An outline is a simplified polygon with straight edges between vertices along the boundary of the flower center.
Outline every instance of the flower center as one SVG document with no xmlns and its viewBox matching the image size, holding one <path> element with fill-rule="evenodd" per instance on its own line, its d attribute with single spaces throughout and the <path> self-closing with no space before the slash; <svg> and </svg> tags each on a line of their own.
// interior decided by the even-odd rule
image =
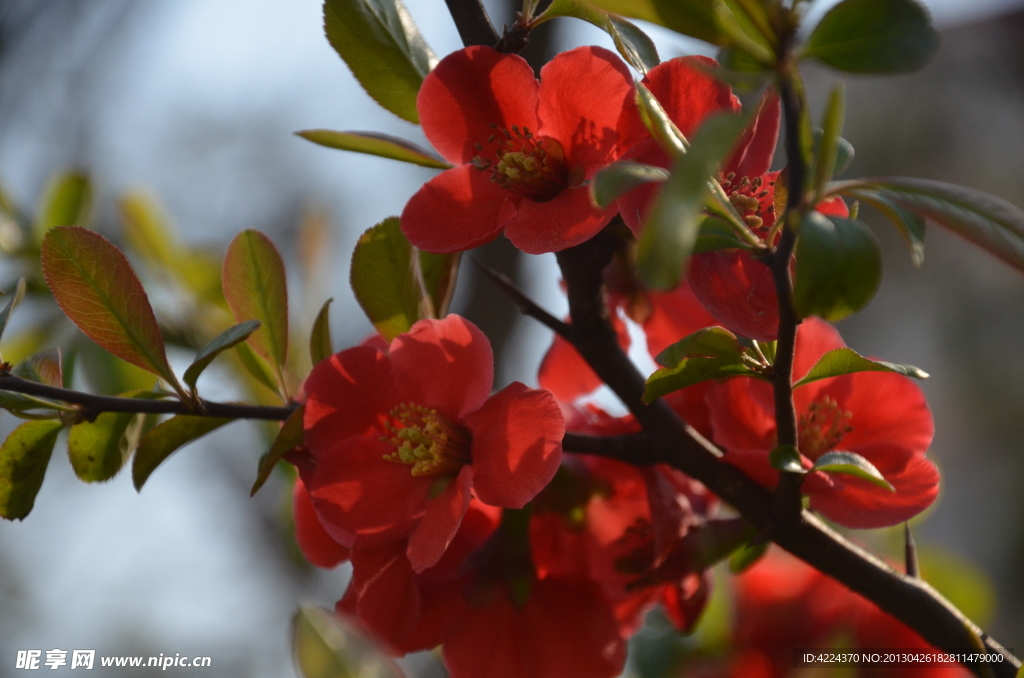
<svg viewBox="0 0 1024 678">
<path fill-rule="evenodd" d="M 730 201 L 752 230 L 771 227 L 775 220 L 773 200 L 774 180 L 765 183 L 763 177 L 737 177 L 734 172 L 726 174 L 719 174 L 719 181 L 728 196 Z"/>
<path fill-rule="evenodd" d="M 809 458 L 814 459 L 837 446 L 845 435 L 854 429 L 850 424 L 852 412 L 840 410 L 837 401 L 826 396 L 823 400 L 812 402 L 807 412 L 799 417 L 798 426 L 798 446 L 801 453 Z"/>
<path fill-rule="evenodd" d="M 473 158 L 472 164 L 482 171 L 489 171 L 491 181 L 508 190 L 538 202 L 550 200 L 568 185 L 570 174 L 564 160 L 564 153 L 560 144 L 552 139 L 535 137 L 526 127 L 511 126 L 511 130 L 491 125 L 496 132 L 489 137 L 486 145 L 476 143 L 476 149 L 480 154 Z"/>
<path fill-rule="evenodd" d="M 413 466 L 410 473 L 414 476 L 429 475 L 454 475 L 459 469 L 470 461 L 470 434 L 466 429 L 452 424 L 434 410 L 414 404 L 399 404 L 390 414 L 391 420 L 386 426 L 390 434 L 380 439 L 394 446 L 395 451 L 382 457 L 386 460 Z"/>
</svg>

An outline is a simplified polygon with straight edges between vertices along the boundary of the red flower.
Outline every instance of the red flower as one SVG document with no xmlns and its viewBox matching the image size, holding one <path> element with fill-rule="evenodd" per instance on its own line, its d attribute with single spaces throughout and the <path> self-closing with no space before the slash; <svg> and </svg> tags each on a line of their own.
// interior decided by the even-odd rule
<svg viewBox="0 0 1024 678">
<path fill-rule="evenodd" d="M 369 547 L 409 535 L 408 557 L 417 572 L 437 562 L 455 533 L 474 493 L 483 503 L 520 509 L 548 483 L 559 465 L 564 427 L 560 410 L 551 395 L 516 382 L 488 398 L 493 379 L 493 359 L 489 342 L 476 326 L 452 314 L 443 320 L 423 320 L 392 341 L 388 355 L 368 345 L 347 349 L 316 365 L 306 383 L 305 436 L 314 464 L 299 465 L 318 517 L 326 530 L 337 542 L 352 547 Z"/>
<path fill-rule="evenodd" d="M 932 418 L 921 390 L 908 378 L 892 373 L 861 372 L 813 382 L 795 389 L 794 402 L 799 419 L 798 446 L 808 469 L 821 454 L 837 450 L 855 452 L 870 461 L 895 488 L 894 492 L 850 475 L 813 472 L 806 477 L 803 487 L 812 508 L 846 527 L 869 528 L 886 526 L 905 521 L 931 505 L 938 493 L 939 475 L 935 465 L 924 456 L 933 436 Z M 709 387 L 707 398 L 715 440 L 728 451 L 724 459 L 740 467 L 762 485 L 774 487 L 779 473 L 769 466 L 768 453 L 777 443 L 771 386 L 764 381 L 741 377 L 721 381 Z M 811 318 L 799 325 L 793 376 L 802 377 L 825 352 L 845 346 L 837 331 L 822 320 Z"/>
<path fill-rule="evenodd" d="M 528 599 L 517 605 L 504 590 L 484 605 L 473 607 L 450 629 L 445 640 L 443 654 L 452 678 L 613 678 L 621 673 L 625 658 L 625 645 L 610 607 L 599 588 L 588 580 L 553 577 L 531 583 Z"/>
<path fill-rule="evenodd" d="M 317 567 L 330 569 L 349 559 L 350 552 L 348 548 L 340 544 L 329 535 L 320 522 L 307 491 L 301 479 L 296 479 L 293 491 L 293 514 L 295 526 L 295 536 L 300 550 L 308 562 Z"/>
<path fill-rule="evenodd" d="M 770 269 L 743 250 L 719 250 L 695 255 L 690 260 L 688 280 L 695 295 L 720 324 L 741 335 L 760 340 L 773 340 L 777 337 L 778 313 L 776 292 Z M 718 178 L 730 200 L 754 232 L 764 239 L 775 222 L 775 185 L 782 173 L 769 171 L 779 133 L 780 109 L 778 96 L 768 95 L 762 102 L 756 116 L 741 138 Z M 684 135 L 692 135 L 704 118 L 718 111 L 739 111 L 739 102 L 726 84 L 714 79 L 705 70 L 717 64 L 707 57 L 682 57 L 665 62 L 651 70 L 643 82 L 663 105 L 670 117 Z M 623 218 L 638 236 L 659 189 L 654 185 L 645 185 L 628 193 L 617 201 Z M 637 144 L 627 155 L 629 159 L 668 168 L 671 159 L 653 138 Z M 848 211 L 841 198 L 835 198 L 819 206 L 819 211 L 826 215 L 847 216 Z"/>
<path fill-rule="evenodd" d="M 416 103 L 424 133 L 441 155 L 457 166 L 429 180 L 408 202 L 401 217 L 402 230 L 415 246 L 434 253 L 465 250 L 493 240 L 502 230 L 519 249 L 534 254 L 561 250 L 589 239 L 610 221 L 617 210 L 593 208 L 585 183 L 600 168 L 614 161 L 644 134 L 635 106 L 633 82 L 626 66 L 610 51 L 597 47 L 582 47 L 558 55 L 542 68 L 539 83 L 528 63 L 517 55 L 500 53 L 489 47 L 474 46 L 450 54 L 425 78 Z"/>
</svg>

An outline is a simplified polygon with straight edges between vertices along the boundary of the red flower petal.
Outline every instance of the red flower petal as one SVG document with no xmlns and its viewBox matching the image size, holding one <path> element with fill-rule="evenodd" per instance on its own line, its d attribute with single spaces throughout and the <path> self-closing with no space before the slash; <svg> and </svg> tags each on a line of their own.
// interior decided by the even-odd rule
<svg viewBox="0 0 1024 678">
<path fill-rule="evenodd" d="M 442 59 L 423 81 L 417 97 L 417 109 L 424 134 L 441 155 L 454 164 L 469 163 L 478 152 L 473 144 L 485 142 L 495 131 L 490 125 L 508 129 L 514 124 L 536 130 L 539 126 L 537 119 L 537 99 L 538 83 L 531 68 L 523 58 L 513 54 L 504 54 L 486 46 L 473 46 L 453 53 Z"/>
<path fill-rule="evenodd" d="M 920 388 L 907 377 L 890 373 L 865 372 L 853 374 L 835 379 L 835 384 L 823 389 L 822 393 L 828 395 L 848 381 L 848 395 L 844 398 L 838 394 L 833 396 L 841 408 L 854 413 L 850 424 L 854 429 L 842 438 L 841 448 L 854 450 L 871 443 L 888 443 L 902 446 L 918 454 L 923 454 L 931 444 L 934 432 L 933 420 L 924 395 Z"/>
<path fill-rule="evenodd" d="M 313 504 L 301 480 L 297 478 L 293 490 L 293 510 L 296 540 L 303 555 L 308 562 L 319 568 L 330 569 L 349 559 L 349 549 L 335 541 L 325 530 L 316 514 Z"/>
<path fill-rule="evenodd" d="M 599 210 L 591 204 L 588 187 L 566 188 L 549 201 L 537 202 L 524 197 L 519 201 L 517 211 L 504 225 L 506 237 L 519 249 L 529 254 L 540 254 L 559 251 L 586 241 L 606 226 L 616 213 L 615 206 L 605 210 Z"/>
<path fill-rule="evenodd" d="M 625 645 L 610 607 L 598 588 L 591 582 L 550 578 L 534 583 L 525 606 L 519 610 L 502 594 L 492 603 L 471 610 L 451 632 L 444 643 L 444 658 L 453 678 L 613 678 L 620 673 L 625 657 Z"/>
<path fill-rule="evenodd" d="M 391 363 L 387 356 L 373 348 L 363 346 L 347 349 L 316 365 L 305 382 L 306 401 L 304 416 L 305 440 L 316 456 L 324 448 L 345 437 L 366 435 L 381 430 L 383 418 L 400 402 L 399 395 L 392 382 Z"/>
<path fill-rule="evenodd" d="M 895 488 L 893 492 L 862 479 L 847 475 L 831 474 L 831 484 L 824 482 L 815 474 L 807 478 L 804 491 L 810 499 L 810 507 L 845 527 L 865 529 L 884 527 L 899 524 L 920 513 L 933 503 L 938 494 L 940 477 L 936 466 L 922 454 L 917 454 L 899 445 L 875 444 L 856 448 L 854 451 L 868 459 Z"/>
<path fill-rule="evenodd" d="M 489 242 L 497 237 L 506 221 L 516 213 L 515 201 L 520 198 L 490 181 L 490 174 L 471 165 L 462 165 L 443 172 L 429 180 L 412 196 L 402 212 L 400 224 L 404 234 L 415 247 L 432 252 L 450 252 L 466 250 Z"/>
<path fill-rule="evenodd" d="M 541 121 L 540 135 L 560 141 L 569 165 L 583 165 L 588 179 L 598 168 L 614 160 L 623 152 L 646 135 L 636 107 L 633 81 L 628 68 L 615 54 L 604 48 L 587 46 L 560 53 L 543 67 L 540 81 L 538 115 Z"/>
<path fill-rule="evenodd" d="M 767 173 L 771 166 L 779 134 L 781 111 L 779 98 L 774 89 L 768 89 L 762 98 L 757 114 L 744 132 L 733 155 L 723 169 L 725 173 L 733 172 L 739 177 L 759 177 Z"/>
<path fill-rule="evenodd" d="M 683 134 L 688 137 L 693 134 L 706 117 L 718 111 L 740 111 L 740 100 L 733 95 L 729 86 L 698 68 L 697 64 L 712 67 L 718 65 L 715 60 L 699 55 L 672 59 L 657 66 L 649 72 L 642 82 L 654 95 Z"/>
<path fill-rule="evenodd" d="M 359 549 L 352 553 L 353 576 L 351 586 L 357 594 L 356 611 L 361 622 L 376 637 L 395 648 L 416 630 L 420 620 L 421 612 L 420 595 L 409 562 L 405 557 L 403 541 L 396 541 L 374 549 Z"/>
<path fill-rule="evenodd" d="M 654 204 L 655 199 L 660 191 L 660 185 L 655 183 L 647 183 L 639 186 L 626 193 L 617 199 L 616 206 L 624 221 L 636 237 L 640 237 L 644 225 Z M 647 139 L 640 142 L 624 155 L 623 159 L 665 168 L 669 167 L 671 163 L 669 156 L 654 139 Z"/>
<path fill-rule="evenodd" d="M 462 317 L 452 314 L 441 320 L 427 319 L 416 322 L 408 333 L 399 335 L 391 344 L 390 357 L 394 367 L 395 383 L 404 398 L 416 404 L 438 410 L 441 414 L 455 424 L 480 407 L 488 397 L 493 384 L 493 354 L 488 339 L 475 325 Z"/>
<path fill-rule="evenodd" d="M 550 392 L 530 389 L 518 382 L 514 382 L 486 402 L 478 411 L 466 417 L 465 422 L 473 434 L 472 453 L 473 479 L 476 496 L 487 505 L 520 509 L 548 484 L 556 472 L 561 459 L 564 424 L 560 409 Z"/>
<path fill-rule="evenodd" d="M 774 410 L 771 384 L 744 377 L 737 377 L 713 383 L 708 387 L 706 398 L 711 414 L 711 421 L 715 441 L 730 452 L 756 451 L 765 458 L 775 436 Z"/>
<path fill-rule="evenodd" d="M 706 327 L 717 325 L 715 319 L 702 305 L 688 286 L 684 284 L 671 292 L 649 292 L 652 311 L 648 318 L 643 324 L 649 353 L 654 358 L 670 345 L 686 336 Z"/>
<path fill-rule="evenodd" d="M 726 328 L 738 334 L 754 339 L 766 341 L 775 340 L 778 330 L 778 311 L 777 298 L 773 279 L 770 269 L 762 263 L 757 261 L 747 252 L 738 250 L 722 250 L 698 254 L 691 257 L 688 276 L 689 285 L 704 307 Z"/>
<path fill-rule="evenodd" d="M 556 335 L 539 368 L 538 381 L 541 387 L 550 391 L 559 402 L 571 403 L 579 397 L 598 389 L 603 382 L 569 342 L 560 336 Z"/>
<path fill-rule="evenodd" d="M 462 468 L 457 477 L 451 480 L 441 494 L 427 502 L 424 517 L 411 535 L 406 553 L 414 571 L 418 573 L 436 564 L 442 557 L 457 531 L 470 503 L 473 478 L 472 468 L 467 465 Z"/>
<path fill-rule="evenodd" d="M 408 465 L 384 460 L 384 456 L 395 451 L 392 446 L 375 438 L 347 438 L 335 442 L 322 451 L 308 487 L 315 509 L 328 533 L 337 540 L 344 542 L 346 534 L 355 536 L 356 545 L 371 546 L 409 534 L 421 516 L 434 476 L 412 476 Z"/>
</svg>

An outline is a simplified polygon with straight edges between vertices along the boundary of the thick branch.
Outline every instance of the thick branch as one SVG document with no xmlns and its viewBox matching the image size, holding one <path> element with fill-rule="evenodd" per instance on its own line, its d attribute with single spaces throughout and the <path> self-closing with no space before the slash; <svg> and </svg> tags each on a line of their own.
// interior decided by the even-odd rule
<svg viewBox="0 0 1024 678">
<path fill-rule="evenodd" d="M 919 633 L 928 643 L 947 651 L 962 651 L 974 647 L 975 638 L 981 638 L 989 652 L 1002 652 L 1008 661 L 986 665 L 999 678 L 1014 678 L 1020 663 L 923 581 L 905 576 L 827 527 L 811 513 L 803 510 L 791 521 L 777 524 L 772 519 L 773 498 L 771 492 L 754 482 L 738 469 L 720 461 L 722 453 L 690 427 L 660 400 L 646 406 L 640 401 L 645 381 L 619 346 L 605 305 L 602 274 L 618 244 L 607 229 L 589 242 L 557 253 L 567 287 L 575 346 L 602 380 L 610 386 L 643 426 L 644 445 L 638 446 L 634 437 L 616 438 L 605 448 L 585 437 L 568 436 L 565 449 L 608 456 L 634 463 L 665 462 L 700 481 L 760 529 L 772 526 L 771 538 L 783 548 L 857 592 Z M 981 676 L 983 667 L 976 664 L 969 667 Z"/>
<path fill-rule="evenodd" d="M 192 409 L 181 400 L 152 400 L 95 395 L 51 386 L 27 380 L 8 374 L 0 374 L 0 390 L 26 394 L 82 406 L 82 416 L 90 420 L 102 412 L 121 412 L 155 414 L 184 414 L 236 419 L 287 420 L 297 405 L 279 407 L 213 402 L 200 400 L 200 408 Z"/>
<path fill-rule="evenodd" d="M 446 0 L 449 11 L 465 46 L 480 45 L 495 46 L 500 38 L 483 7 L 482 0 Z"/>
</svg>

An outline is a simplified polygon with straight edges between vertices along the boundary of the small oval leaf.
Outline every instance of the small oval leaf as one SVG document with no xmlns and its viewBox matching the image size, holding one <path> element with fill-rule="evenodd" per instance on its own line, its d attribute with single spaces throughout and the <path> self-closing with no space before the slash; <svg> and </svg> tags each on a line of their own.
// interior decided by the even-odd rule
<svg viewBox="0 0 1024 678">
<path fill-rule="evenodd" d="M 437 254 L 419 250 L 419 261 L 424 291 L 429 300 L 433 310 L 431 317 L 442 318 L 447 314 L 454 293 L 462 256 L 461 252 L 445 254 Z"/>
<path fill-rule="evenodd" d="M 635 25 L 616 15 L 597 8 L 591 4 L 577 0 L 554 0 L 537 20 L 535 24 L 560 16 L 574 17 L 588 22 L 608 33 L 620 55 L 642 74 L 646 75 L 648 71 L 658 65 L 660 61 L 655 45 L 647 35 Z"/>
<path fill-rule="evenodd" d="M 60 348 L 51 348 L 39 352 L 15 366 L 11 373 L 16 376 L 58 388 L 63 388 L 62 360 Z"/>
<path fill-rule="evenodd" d="M 50 180 L 44 192 L 34 229 L 36 242 L 41 243 L 46 233 L 55 226 L 84 226 L 91 208 L 92 198 L 92 189 L 91 182 L 87 174 L 80 172 L 69 172 L 55 174 Z"/>
<path fill-rule="evenodd" d="M 304 433 L 303 422 L 304 406 L 299 406 L 284 422 L 269 451 L 261 457 L 257 477 L 251 490 L 250 496 L 254 495 L 264 484 L 277 464 L 288 451 L 304 442 Z"/>
<path fill-rule="evenodd" d="M 210 363 L 222 352 L 245 340 L 260 327 L 260 322 L 256 320 L 250 320 L 232 326 L 220 334 L 200 349 L 193 362 L 186 370 L 183 378 L 186 384 L 194 391 L 198 378 Z"/>
<path fill-rule="evenodd" d="M 595 205 L 602 209 L 609 207 L 616 199 L 634 188 L 643 184 L 655 182 L 663 183 L 669 176 L 668 170 L 658 167 L 631 161 L 621 161 L 612 164 L 598 171 L 592 179 L 589 187 L 591 199 Z"/>
<path fill-rule="evenodd" d="M 243 342 L 235 346 L 236 354 L 244 369 L 259 383 L 273 392 L 278 392 L 278 387 L 275 378 L 266 362 L 261 358 L 250 348 L 248 344 Z"/>
<path fill-rule="evenodd" d="M 881 247 L 871 229 L 859 221 L 834 217 L 830 218 L 813 211 L 804 218 L 796 249 L 796 271 L 793 295 L 795 307 L 801 317 L 816 315 L 828 321 L 835 322 L 861 310 L 872 298 L 881 281 L 882 269 Z"/>
<path fill-rule="evenodd" d="M 274 244 L 263 233 L 249 229 L 241 232 L 230 243 L 224 260 L 222 272 L 222 285 L 225 298 L 237 322 L 256 320 L 262 325 L 245 340 L 249 346 L 275 369 L 277 378 L 282 382 L 288 346 L 288 302 L 286 277 L 284 263 Z"/>
<path fill-rule="evenodd" d="M 925 379 L 929 377 L 928 373 L 912 365 L 898 364 L 868 359 L 849 348 L 838 348 L 827 352 L 817 361 L 807 374 L 793 385 L 794 388 L 822 379 L 858 372 L 872 371 L 891 372 L 918 379 Z"/>
<path fill-rule="evenodd" d="M 311 362 L 314 366 L 321 361 L 330 357 L 334 353 L 329 320 L 329 307 L 334 298 L 330 298 L 323 305 L 314 321 L 310 336 L 309 345 Z"/>
<path fill-rule="evenodd" d="M 403 234 L 397 217 L 390 217 L 365 232 L 360 238 L 353 253 L 350 271 L 350 282 L 357 300 L 370 320 L 385 339 L 389 341 L 399 334 L 407 331 L 421 316 L 423 293 L 416 272 L 413 256 L 414 249 Z"/>
<path fill-rule="evenodd" d="M 21 424 L 11 433 L 0 448 L 0 517 L 9 520 L 20 520 L 25 518 L 33 507 L 36 496 L 42 484 L 57 436 L 63 426 L 59 421 L 34 421 Z"/>
<path fill-rule="evenodd" d="M 940 39 L 932 25 L 926 8 L 915 0 L 844 0 L 830 10 L 813 31 L 803 49 L 803 56 L 813 57 L 838 70 L 855 73 L 903 73 L 915 71 L 924 66 L 937 51 Z"/>
<path fill-rule="evenodd" d="M 436 169 L 447 169 L 453 166 L 432 152 L 404 139 L 381 133 L 361 131 L 336 131 L 324 129 L 297 131 L 296 135 L 325 147 L 373 155 Z"/>
<path fill-rule="evenodd" d="M 797 448 L 791 445 L 781 445 L 773 449 L 769 454 L 769 462 L 772 468 L 781 471 L 792 473 L 802 474 L 806 473 L 802 463 L 802 457 Z"/>
<path fill-rule="evenodd" d="M 180 394 L 184 393 L 167 361 L 164 345 L 154 313 L 145 292 L 134 271 L 121 251 L 100 235 L 80 227 L 61 226 L 52 228 L 44 238 L 41 250 L 41 262 L 46 281 L 63 312 L 95 343 L 113 355 L 163 378 Z"/>
<path fill-rule="evenodd" d="M 135 448 L 140 436 L 144 418 L 143 414 L 112 412 L 104 412 L 99 415 L 94 422 L 85 422 L 72 426 L 68 435 L 67 448 L 70 461 L 77 477 L 85 482 L 102 482 L 113 478 L 120 470 Z"/>
<path fill-rule="evenodd" d="M 423 79 L 437 63 L 437 59 L 419 31 L 401 0 L 326 0 L 323 5 L 325 30 L 328 40 L 369 95 L 387 110 L 413 123 L 419 122 L 416 106 L 416 98 Z"/>
<path fill-rule="evenodd" d="M 818 471 L 851 475 L 862 479 L 889 490 L 895 492 L 895 487 L 890 484 L 873 464 L 861 455 L 852 452 L 842 451 L 835 451 L 824 454 L 817 459 L 812 470 Z"/>
<path fill-rule="evenodd" d="M 178 415 L 156 426 L 142 437 L 132 465 L 132 475 L 134 487 L 140 491 L 152 472 L 173 453 L 183 446 L 233 421 L 232 419 L 189 415 Z"/>
</svg>

